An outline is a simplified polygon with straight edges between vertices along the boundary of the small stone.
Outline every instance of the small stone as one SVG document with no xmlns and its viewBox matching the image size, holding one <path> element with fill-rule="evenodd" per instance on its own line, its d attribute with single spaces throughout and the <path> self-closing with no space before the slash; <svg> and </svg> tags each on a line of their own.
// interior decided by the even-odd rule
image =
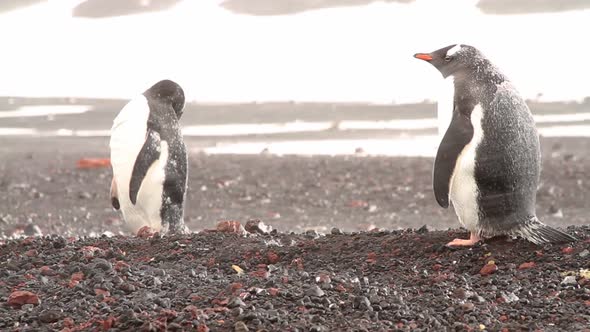
<svg viewBox="0 0 590 332">
<path fill-rule="evenodd" d="M 335 227 L 331 229 L 331 234 L 334 235 L 341 235 L 344 233 L 338 228 Z"/>
<path fill-rule="evenodd" d="M 38 225 L 32 224 L 28 224 L 25 228 L 24 230 L 24 234 L 27 236 L 43 236 L 43 234 L 41 230 Z"/>
<path fill-rule="evenodd" d="M 533 268 L 535 265 L 535 263 L 533 262 L 527 262 L 520 264 L 518 268 L 520 270 Z"/>
<path fill-rule="evenodd" d="M 325 292 L 320 288 L 316 285 L 314 285 L 305 291 L 305 295 L 317 297 L 321 297 L 325 295 Z"/>
<path fill-rule="evenodd" d="M 579 253 L 579 256 L 583 258 L 588 256 L 590 253 L 590 251 L 588 249 L 584 249 L 583 251 Z"/>
<path fill-rule="evenodd" d="M 81 192 L 78 194 L 78 198 L 83 199 L 90 199 L 92 197 L 90 193 L 86 192 Z"/>
<path fill-rule="evenodd" d="M 41 322 L 46 323 L 52 323 L 56 322 L 60 320 L 62 316 L 62 313 L 58 311 L 54 310 L 44 310 L 39 314 L 38 318 Z"/>
<path fill-rule="evenodd" d="M 248 220 L 245 227 L 245 230 L 251 233 L 265 234 L 269 234 L 272 230 L 272 226 L 264 224 L 261 220 L 257 219 L 251 219 L 253 220 Z"/>
<path fill-rule="evenodd" d="M 234 233 L 242 235 L 246 233 L 246 231 L 239 221 L 229 220 L 225 220 L 227 221 L 222 221 L 217 224 L 216 229 L 218 232 L 229 233 Z"/>
<path fill-rule="evenodd" d="M 9 296 L 7 301 L 9 305 L 16 307 L 20 307 L 26 304 L 38 305 L 41 302 L 37 294 L 27 291 L 13 291 Z"/>
<path fill-rule="evenodd" d="M 519 300 L 519 297 L 512 292 L 508 293 L 502 292 L 501 293 L 500 297 L 504 303 L 508 303 L 515 302 Z"/>
<path fill-rule="evenodd" d="M 577 285 L 577 281 L 575 276 L 567 276 L 562 280 L 561 284 L 564 285 Z"/>
<path fill-rule="evenodd" d="M 474 310 L 475 309 L 475 305 L 471 302 L 466 302 L 462 304 L 461 305 L 462 310 L 466 312 L 470 312 Z"/>
<path fill-rule="evenodd" d="M 358 296 L 353 299 L 353 308 L 355 308 L 363 310 L 372 310 L 371 303 L 367 297 L 363 296 Z"/>
<path fill-rule="evenodd" d="M 480 271 L 480 275 L 484 276 L 489 275 L 497 271 L 498 268 L 496 264 L 492 261 L 489 261 Z"/>
<path fill-rule="evenodd" d="M 228 304 L 227 307 L 231 309 L 232 308 L 241 307 L 243 308 L 247 306 L 242 300 L 240 297 L 233 297 Z"/>
<path fill-rule="evenodd" d="M 234 331 L 237 332 L 245 332 L 249 331 L 249 329 L 245 323 L 240 321 L 239 321 L 234 324 Z"/>
<path fill-rule="evenodd" d="M 416 229 L 416 233 L 420 234 L 424 234 L 429 232 L 429 229 L 427 225 L 424 225 L 421 227 L 417 230 Z"/>
</svg>

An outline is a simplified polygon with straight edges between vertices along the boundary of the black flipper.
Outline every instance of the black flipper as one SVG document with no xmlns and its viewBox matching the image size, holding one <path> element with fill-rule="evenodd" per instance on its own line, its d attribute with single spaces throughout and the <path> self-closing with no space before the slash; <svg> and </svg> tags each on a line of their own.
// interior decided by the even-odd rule
<svg viewBox="0 0 590 332">
<path fill-rule="evenodd" d="M 142 182 L 150 167 L 160 156 L 160 135 L 154 130 L 149 129 L 143 146 L 136 158 L 129 185 L 129 194 L 132 204 L 136 204 L 138 193 Z"/>
<path fill-rule="evenodd" d="M 459 155 L 465 146 L 469 143 L 473 136 L 473 129 L 470 118 L 474 105 L 471 103 L 467 103 L 463 110 L 459 108 L 455 102 L 452 119 L 450 125 L 445 134 L 438 149 L 434 167 L 433 178 L 433 186 L 436 200 L 441 207 L 448 208 L 449 204 L 449 190 L 451 177 L 453 172 Z"/>
</svg>

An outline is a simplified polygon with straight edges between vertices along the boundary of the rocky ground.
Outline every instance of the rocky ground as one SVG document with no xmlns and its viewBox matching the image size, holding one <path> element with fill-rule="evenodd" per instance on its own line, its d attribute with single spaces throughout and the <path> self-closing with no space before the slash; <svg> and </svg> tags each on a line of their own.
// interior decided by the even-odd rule
<svg viewBox="0 0 590 332">
<path fill-rule="evenodd" d="M 110 169 L 77 167 L 82 158 L 103 158 L 108 156 L 105 139 L 63 138 L 4 138 L 0 149 L 0 273 L 0 330 L 152 330 L 323 331 L 346 330 L 490 330 L 582 331 L 590 325 L 590 282 L 588 210 L 588 161 L 585 139 L 543 139 L 544 169 L 538 195 L 538 215 L 549 224 L 567 229 L 580 239 L 577 243 L 540 247 L 519 240 L 495 239 L 471 249 L 449 250 L 442 245 L 465 232 L 445 229 L 458 226 L 454 212 L 437 207 L 431 192 L 432 158 L 249 156 L 191 156 L 190 185 L 186 214 L 188 227 L 199 234 L 164 238 L 145 232 L 139 237 L 126 231 L 118 215 L 109 206 Z M 252 226 L 244 233 L 235 221 L 245 222 L 257 218 L 278 231 L 266 234 Z M 200 147 L 201 141 L 189 139 L 187 143 L 191 149 Z"/>
<path fill-rule="evenodd" d="M 450 250 L 442 245 L 456 236 L 464 236 L 464 232 L 416 230 L 345 233 L 336 228 L 323 237 L 312 231 L 302 234 L 271 233 L 259 234 L 261 227 L 247 227 L 252 233 L 235 233 L 237 224 L 225 222 L 215 231 L 163 238 L 143 231 L 140 237 L 84 238 L 79 240 L 58 236 L 8 241 L 0 246 L 0 329 L 8 331 L 58 330 L 67 331 L 96 330 L 159 331 L 169 330 L 226 331 L 520 331 L 590 331 L 590 274 L 588 263 L 590 243 L 590 229 L 586 226 L 567 229 L 580 239 L 576 244 L 539 247 L 520 240 L 496 239 L 470 249 Z"/>
</svg>

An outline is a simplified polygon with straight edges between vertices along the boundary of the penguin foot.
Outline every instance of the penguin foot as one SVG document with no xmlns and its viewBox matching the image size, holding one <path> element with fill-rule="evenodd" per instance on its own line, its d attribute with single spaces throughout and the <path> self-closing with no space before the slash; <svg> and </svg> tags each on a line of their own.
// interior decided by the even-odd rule
<svg viewBox="0 0 590 332">
<path fill-rule="evenodd" d="M 447 242 L 447 246 L 472 246 L 479 242 L 481 239 L 477 234 L 473 233 L 471 233 L 469 239 L 455 239 L 448 243 Z"/>
</svg>

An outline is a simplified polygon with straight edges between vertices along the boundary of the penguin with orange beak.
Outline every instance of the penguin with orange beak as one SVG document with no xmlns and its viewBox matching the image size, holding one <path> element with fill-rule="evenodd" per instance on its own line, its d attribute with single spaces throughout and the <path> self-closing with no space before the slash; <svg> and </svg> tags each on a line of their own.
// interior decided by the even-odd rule
<svg viewBox="0 0 590 332">
<path fill-rule="evenodd" d="M 541 166 L 540 142 L 533 117 L 523 98 L 504 74 L 478 50 L 472 46 L 456 44 L 445 47 L 430 53 L 416 53 L 414 57 L 429 63 L 437 69 L 445 79 L 453 79 L 454 89 L 452 119 L 437 151 L 433 175 L 433 187 L 436 200 L 441 207 L 446 208 L 452 203 L 461 224 L 470 231 L 470 239 L 455 239 L 447 244 L 451 246 L 472 246 L 482 239 L 500 235 L 519 236 L 537 244 L 575 241 L 574 237 L 544 224 L 537 218 L 535 210 L 537 185 L 539 181 Z"/>
</svg>

